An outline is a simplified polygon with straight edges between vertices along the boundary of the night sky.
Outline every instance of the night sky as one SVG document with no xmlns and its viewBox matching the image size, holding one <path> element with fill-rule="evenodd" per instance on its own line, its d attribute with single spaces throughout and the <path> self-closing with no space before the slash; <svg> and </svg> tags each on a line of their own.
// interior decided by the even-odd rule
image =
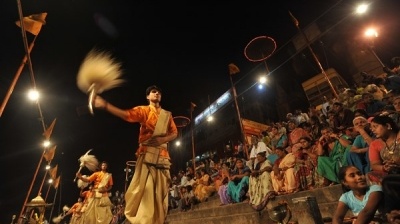
<svg viewBox="0 0 400 224">
<path fill-rule="evenodd" d="M 331 13 L 329 20 L 338 21 L 349 14 L 356 1 L 314 0 L 248 1 L 242 3 L 203 1 L 172 3 L 141 3 L 143 1 L 103 0 L 24 0 L 20 4 L 24 16 L 47 12 L 46 23 L 37 37 L 31 55 L 36 86 L 42 95 L 39 103 L 46 127 L 56 120 L 51 140 L 56 147 L 56 154 L 50 165 L 58 165 L 58 172 L 62 181 L 57 193 L 53 216 L 57 216 L 63 205 L 71 205 L 77 200 L 79 189 L 73 180 L 79 167 L 78 159 L 89 149 L 101 161 L 108 161 L 115 185 L 112 191 L 124 191 L 126 161 L 135 159 L 134 154 L 137 147 L 138 124 L 127 123 L 102 111 L 95 111 L 94 117 L 86 112 L 87 96 L 76 87 L 76 76 L 80 65 L 88 52 L 94 48 L 109 52 L 122 65 L 124 84 L 101 95 L 111 103 L 123 109 L 147 103 L 145 96 L 146 87 L 155 84 L 163 89 L 162 106 L 177 116 L 190 116 L 190 101 L 196 104 L 194 115 L 204 109 L 230 88 L 228 64 L 233 63 L 242 71 L 233 79 L 253 82 L 256 78 L 256 71 L 265 70 L 262 63 L 252 62 L 246 59 L 243 52 L 246 45 L 254 38 L 260 36 L 271 36 L 277 44 L 277 51 L 286 45 L 298 31 L 289 15 L 289 10 L 300 22 L 300 26 L 305 27 L 327 11 Z M 0 223 L 10 223 L 12 214 L 19 215 L 43 151 L 43 129 L 37 104 L 27 101 L 26 91 L 32 84 L 29 66 L 25 66 L 0 119 L 0 160 L 4 177 L 1 185 L 2 195 L 0 199 Z M 3 100 L 25 54 L 21 31 L 15 23 L 19 18 L 17 1 L 4 1 L 0 3 L 0 24 L 2 28 L 0 47 L 0 96 Z M 371 5 L 371 14 L 365 22 L 379 24 L 382 34 L 377 50 L 383 61 L 389 63 L 391 57 L 399 56 L 398 10 L 400 5 L 399 0 L 380 0 Z M 44 175 L 44 162 L 40 167 L 29 201 L 36 197 Z M 187 148 L 170 152 L 173 158 L 183 160 L 191 153 Z M 56 194 L 55 189 L 50 189 L 47 202 L 51 203 Z M 285 65 L 271 62 L 269 70 Z M 47 194 L 48 184 L 43 185 L 42 198 Z M 283 74 L 271 72 L 271 78 L 280 78 Z M 28 44 L 32 41 L 34 36 L 27 32 Z M 315 64 L 310 57 L 308 64 Z M 267 61 L 275 59 L 273 54 Z M 89 174 L 88 170 L 83 170 L 83 174 Z"/>
</svg>

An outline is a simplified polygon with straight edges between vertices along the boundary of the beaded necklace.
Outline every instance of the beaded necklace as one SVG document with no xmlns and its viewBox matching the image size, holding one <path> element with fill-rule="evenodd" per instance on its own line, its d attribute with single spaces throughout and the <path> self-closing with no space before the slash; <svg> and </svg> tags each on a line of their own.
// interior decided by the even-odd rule
<svg viewBox="0 0 400 224">
<path fill-rule="evenodd" d="M 398 133 L 397 133 L 394 141 L 389 148 L 389 145 L 388 147 L 387 140 L 385 141 L 386 149 L 390 155 L 394 154 L 394 152 L 396 148 L 398 142 L 397 137 L 398 137 Z"/>
</svg>

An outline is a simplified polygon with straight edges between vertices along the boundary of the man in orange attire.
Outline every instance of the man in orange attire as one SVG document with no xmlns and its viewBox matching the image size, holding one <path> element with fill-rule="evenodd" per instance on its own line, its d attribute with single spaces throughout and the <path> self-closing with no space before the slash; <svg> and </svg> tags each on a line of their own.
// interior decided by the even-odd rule
<svg viewBox="0 0 400 224">
<path fill-rule="evenodd" d="M 166 218 L 168 209 L 168 198 L 169 184 L 171 183 L 170 170 L 170 159 L 167 147 L 167 143 L 175 139 L 178 135 L 178 131 L 170 112 L 163 110 L 160 105 L 162 90 L 158 87 L 154 85 L 146 88 L 146 95 L 149 105 L 136 106 L 130 109 L 120 109 L 109 103 L 97 95 L 94 101 L 94 107 L 102 109 L 128 122 L 135 123 L 140 123 L 139 143 L 139 147 L 136 152 L 137 160 L 135 172 L 129 187 L 126 192 L 125 197 L 126 204 L 125 211 L 126 223 L 139 224 L 163 224 Z"/>
<path fill-rule="evenodd" d="M 76 175 L 76 177 L 85 182 L 93 182 L 93 186 L 92 191 L 93 191 L 92 200 L 88 205 L 84 214 L 84 223 L 103 224 L 108 224 L 112 221 L 113 215 L 111 210 L 112 204 L 107 192 L 111 190 L 113 184 L 112 174 L 107 172 L 108 164 L 104 160 L 101 164 L 101 170 L 93 173 L 88 177 L 84 177 L 78 172 Z"/>
</svg>

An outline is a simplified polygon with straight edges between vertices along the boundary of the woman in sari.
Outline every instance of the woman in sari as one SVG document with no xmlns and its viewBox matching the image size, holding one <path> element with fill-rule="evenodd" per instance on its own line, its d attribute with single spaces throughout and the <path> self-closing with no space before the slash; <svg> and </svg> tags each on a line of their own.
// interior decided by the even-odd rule
<svg viewBox="0 0 400 224">
<path fill-rule="evenodd" d="M 195 188 L 194 193 L 195 196 L 198 201 L 203 202 L 205 201 L 216 191 L 214 186 L 211 186 L 211 179 L 209 175 L 207 174 L 206 169 L 207 168 L 201 168 L 200 171 L 200 177 L 197 181 L 196 179 L 197 184 Z"/>
<path fill-rule="evenodd" d="M 231 200 L 227 192 L 227 186 L 229 181 L 230 175 L 230 166 L 229 162 L 226 162 L 222 164 L 222 165 L 219 172 L 220 178 L 216 179 L 214 183 L 215 183 L 215 187 L 217 191 L 220 198 L 221 204 L 219 205 L 223 205 L 231 203 Z"/>
<path fill-rule="evenodd" d="M 246 194 L 248 192 L 249 178 L 251 171 L 249 167 L 244 165 L 244 164 L 243 160 L 239 159 L 237 159 L 235 163 L 235 168 L 236 168 L 232 173 L 230 177 L 230 181 L 228 182 L 227 191 L 229 196 L 232 200 L 233 203 L 236 203 L 241 202 L 245 200 Z"/>
<path fill-rule="evenodd" d="M 297 167 L 296 176 L 303 190 L 309 190 L 315 188 L 322 187 L 324 178 L 318 174 L 317 169 L 317 163 L 318 159 L 317 148 L 313 141 L 307 137 L 302 137 L 299 141 L 301 145 L 302 159 L 297 159 L 296 163 Z"/>
<path fill-rule="evenodd" d="M 340 167 L 347 165 L 347 155 L 351 147 L 352 143 L 347 135 L 338 134 L 333 132 L 331 127 L 323 127 L 321 130 L 322 135 L 317 144 L 318 159 L 317 172 L 325 178 L 325 185 L 331 185 L 339 183 L 338 177 L 337 175 Z"/>
<path fill-rule="evenodd" d="M 396 124 L 390 117 L 386 116 L 378 116 L 373 118 L 371 122 L 371 128 L 377 139 L 372 142 L 371 143 L 369 151 L 369 158 L 372 171 L 368 173 L 368 177 L 374 182 L 381 182 L 384 176 L 391 174 L 400 174 L 400 132 L 399 128 Z"/>
<path fill-rule="evenodd" d="M 272 153 L 269 155 L 268 155 L 267 159 L 273 164 L 278 157 L 275 152 L 275 148 L 278 147 L 286 148 L 288 145 L 288 138 L 286 134 L 287 133 L 280 132 L 278 126 L 273 126 L 271 130 L 272 137 L 271 140 Z"/>
<path fill-rule="evenodd" d="M 296 126 L 296 124 L 293 120 L 289 120 L 291 121 L 288 121 L 289 133 L 288 139 L 289 145 L 289 150 L 287 151 L 291 152 L 296 155 L 299 152 L 301 145 L 299 142 L 300 138 L 305 136 L 311 138 L 311 137 L 307 131 L 305 130 L 300 126 Z"/>
<path fill-rule="evenodd" d="M 385 178 L 389 178 L 395 176 L 399 176 L 400 172 L 400 132 L 399 128 L 391 117 L 387 116 L 377 116 L 372 119 L 371 124 L 371 129 L 375 135 L 377 139 L 371 142 L 369 149 L 369 158 L 372 172 L 367 173 L 368 178 L 371 183 L 382 184 Z M 384 195 L 385 207 L 385 212 L 390 212 L 388 208 L 400 208 L 399 203 L 394 197 L 390 197 L 390 195 L 386 194 Z"/>
<path fill-rule="evenodd" d="M 293 193 L 298 191 L 298 183 L 296 180 L 294 167 L 296 162 L 296 157 L 291 153 L 287 153 L 287 151 L 281 147 L 277 147 L 275 150 L 279 158 L 275 162 L 271 174 L 272 183 L 274 191 L 278 192 L 278 194 L 284 194 Z"/>
<path fill-rule="evenodd" d="M 270 163 L 266 158 L 266 152 L 261 152 L 257 154 L 257 158 L 259 162 L 254 169 L 251 174 L 249 178 L 249 195 L 250 199 L 249 203 L 254 210 L 259 211 L 265 208 L 266 204 L 268 203 L 270 199 L 275 197 L 276 193 L 273 189 L 272 184 L 270 173 L 272 171 L 272 167 Z"/>
</svg>

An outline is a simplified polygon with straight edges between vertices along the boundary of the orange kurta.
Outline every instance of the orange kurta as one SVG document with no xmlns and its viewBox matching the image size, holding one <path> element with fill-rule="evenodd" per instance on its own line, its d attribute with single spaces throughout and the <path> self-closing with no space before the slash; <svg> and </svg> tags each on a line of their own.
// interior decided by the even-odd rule
<svg viewBox="0 0 400 224">
<path fill-rule="evenodd" d="M 125 210 L 125 214 L 126 220 L 133 224 L 163 224 L 167 215 L 168 209 L 168 197 L 169 185 L 171 181 L 170 173 L 168 168 L 159 168 L 143 162 L 143 158 L 147 147 L 142 145 L 137 150 L 136 155 L 138 158 L 135 169 L 134 175 L 125 196 L 126 205 Z M 141 144 L 152 137 L 157 123 L 159 112 L 154 106 L 149 105 L 147 106 L 138 106 L 126 111 L 128 114 L 126 121 L 131 122 L 135 122 L 140 123 L 139 142 Z M 170 115 L 167 135 L 179 133 L 172 117 Z M 166 147 L 161 147 L 160 157 L 170 160 L 169 154 Z"/>
<path fill-rule="evenodd" d="M 109 224 L 113 217 L 111 209 L 112 204 L 108 196 L 108 192 L 105 192 L 96 197 L 96 191 L 98 191 L 99 185 L 103 185 L 103 179 L 108 177 L 108 180 L 104 183 L 106 188 L 113 185 L 113 180 L 111 174 L 103 171 L 99 171 L 94 173 L 88 177 L 88 180 L 93 183 L 92 193 L 87 205 L 83 214 L 83 223 L 104 224 Z"/>
</svg>

